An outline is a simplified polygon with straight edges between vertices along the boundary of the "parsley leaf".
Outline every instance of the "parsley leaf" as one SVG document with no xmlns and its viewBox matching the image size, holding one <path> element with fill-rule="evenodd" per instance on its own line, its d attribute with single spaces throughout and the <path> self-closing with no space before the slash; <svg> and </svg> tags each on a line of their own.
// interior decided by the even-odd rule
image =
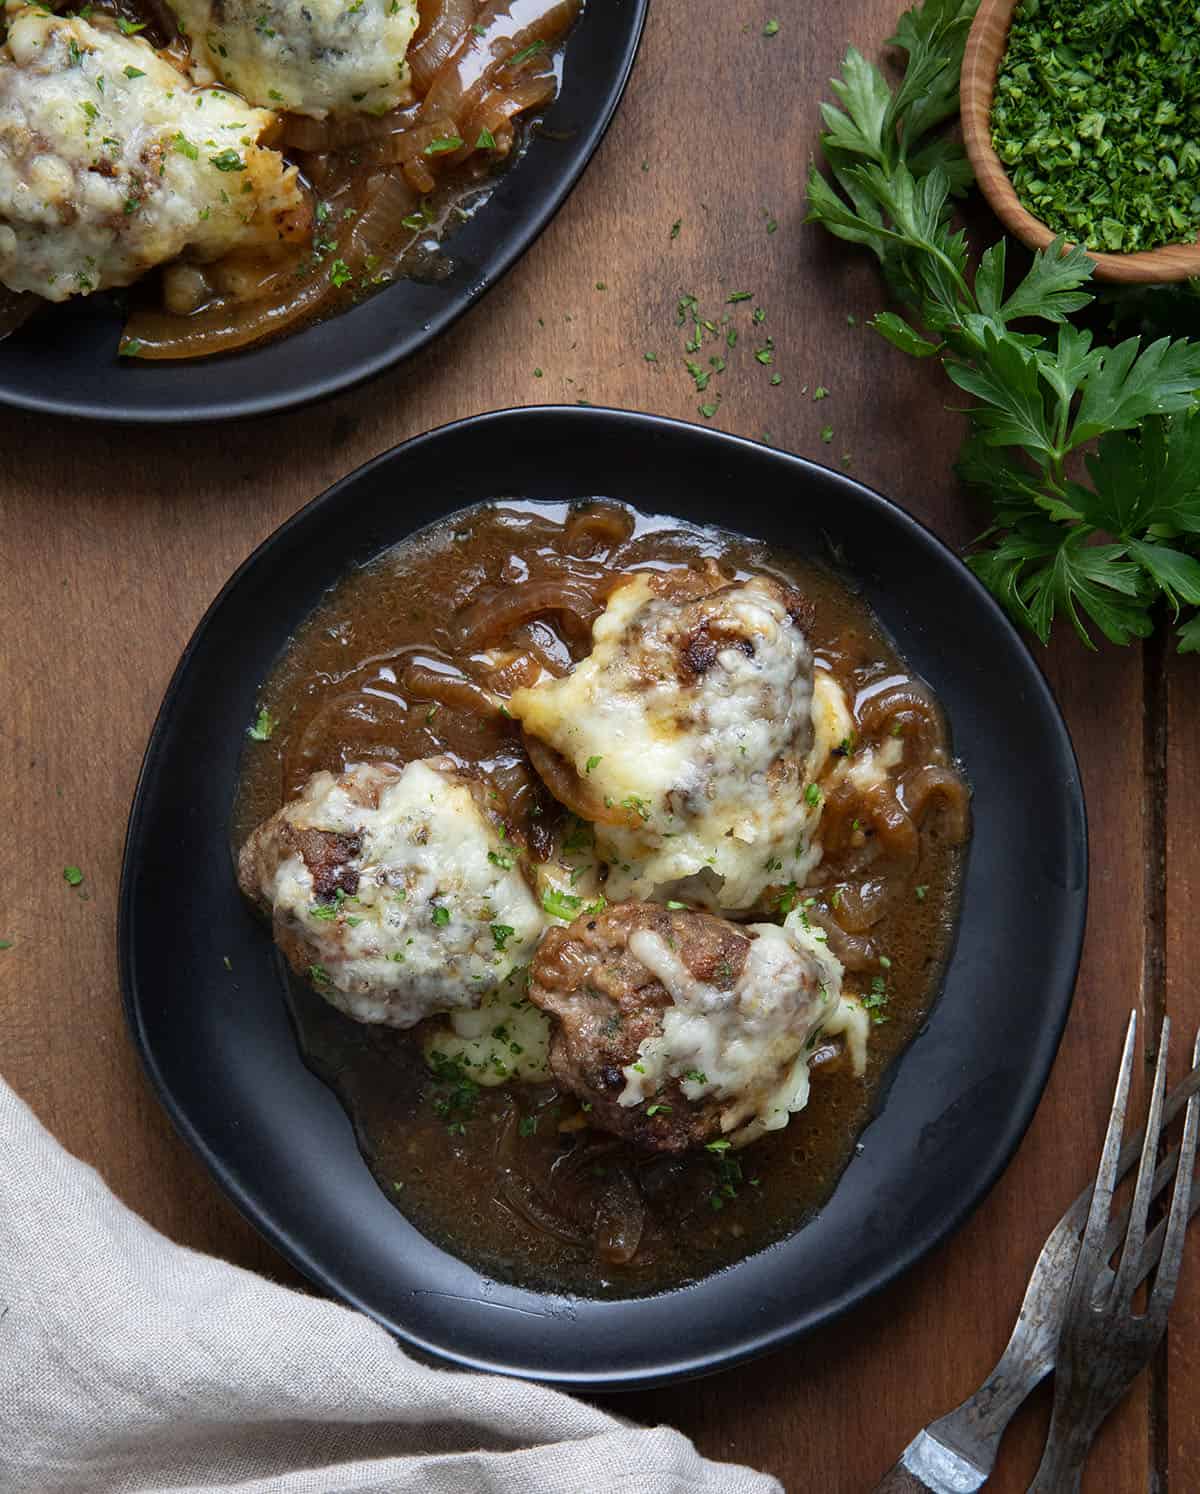
<svg viewBox="0 0 1200 1494">
<path fill-rule="evenodd" d="M 908 55 L 897 87 L 852 46 L 832 87 L 838 103 L 823 104 L 825 170 L 811 167 L 808 186 L 808 220 L 875 253 L 889 289 L 904 311 L 882 311 L 869 323 L 888 343 L 911 357 L 940 359 L 950 380 L 969 397 L 970 431 L 956 467 L 961 480 L 991 497 L 995 516 L 968 563 L 1012 615 L 1045 643 L 1061 617 L 1092 647 L 1094 629 L 1119 645 L 1150 636 L 1161 603 L 1180 620 L 1179 649 L 1200 651 L 1200 621 L 1181 612 L 1200 605 L 1200 341 L 1166 335 L 1145 343 L 1137 335 L 1106 347 L 1069 319 L 1093 303 L 1092 262 L 1083 249 L 1057 241 L 1034 255 L 1027 270 L 1010 291 L 1005 240 L 985 248 L 972 274 L 965 234 L 952 223 L 951 199 L 971 184 L 971 170 L 955 137 L 939 128 L 956 114 L 963 49 L 977 0 L 926 0 L 904 14 L 890 43 Z"/>
</svg>

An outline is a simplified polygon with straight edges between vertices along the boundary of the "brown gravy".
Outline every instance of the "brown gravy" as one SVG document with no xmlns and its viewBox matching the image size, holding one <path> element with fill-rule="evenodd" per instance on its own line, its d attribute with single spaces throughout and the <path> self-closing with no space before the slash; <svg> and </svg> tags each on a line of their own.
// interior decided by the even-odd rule
<svg viewBox="0 0 1200 1494">
<path fill-rule="evenodd" d="M 601 503 L 584 508 L 506 500 L 453 515 L 342 579 L 299 630 L 262 691 L 262 704 L 278 723 L 269 741 L 248 743 L 232 828 L 236 847 L 316 770 L 381 759 L 400 763 L 441 753 L 488 776 L 513 837 L 543 858 L 574 824 L 533 778 L 515 724 L 500 714 L 480 714 L 461 678 L 499 690 L 478 650 L 463 646 L 463 620 L 545 580 L 600 600 L 616 572 L 716 561 L 731 578 L 766 572 L 788 581 L 813 601 L 813 653 L 842 686 L 859 724 L 848 751 L 895 736 L 910 783 L 936 787 L 911 814 L 920 834 L 916 857 L 877 853 L 886 835 L 851 803 L 828 802 L 827 858 L 804 893 L 851 971 L 847 983 L 875 997 L 867 1074 L 856 1078 L 839 1043 L 825 1043 L 814 1058 L 811 1099 L 789 1124 L 737 1153 L 649 1156 L 589 1127 L 574 1097 L 549 1085 L 510 1084 L 470 1094 L 431 1073 L 422 1059 L 419 1033 L 359 1025 L 335 1011 L 299 980 L 289 980 L 293 1013 L 305 1059 L 335 1089 L 353 1119 L 365 1157 L 389 1198 L 423 1233 L 493 1277 L 531 1287 L 589 1296 L 636 1296 L 691 1281 L 793 1233 L 828 1199 L 867 1120 L 882 1073 L 915 1034 L 937 989 L 954 934 L 967 792 L 953 768 L 942 713 L 850 587 L 823 568 L 726 533 Z M 564 670 L 589 647 L 579 616 L 515 609 L 505 639 Z M 598 1221 L 617 1195 L 634 1187 L 645 1206 L 643 1241 L 630 1265 L 606 1264 L 597 1250 Z"/>
</svg>

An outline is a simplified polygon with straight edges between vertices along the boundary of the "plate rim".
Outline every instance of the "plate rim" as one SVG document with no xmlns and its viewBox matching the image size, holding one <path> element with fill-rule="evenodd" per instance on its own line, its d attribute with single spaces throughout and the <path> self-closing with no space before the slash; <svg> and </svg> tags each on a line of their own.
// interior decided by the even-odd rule
<svg viewBox="0 0 1200 1494">
<path fill-rule="evenodd" d="M 272 392 L 230 400 L 157 407 L 106 406 L 97 400 L 29 394 L 0 374 L 0 406 L 31 413 L 124 426 L 165 426 L 236 421 L 290 412 L 355 389 L 423 352 L 480 303 L 530 249 L 569 200 L 607 134 L 626 91 L 644 36 L 650 0 L 628 0 L 631 10 L 626 39 L 611 76 L 603 107 L 579 133 L 584 149 L 553 194 L 522 223 L 488 271 L 486 279 L 462 292 L 445 308 L 430 315 L 427 329 L 410 342 L 403 339 L 365 360 L 355 360 L 341 372 L 309 376 L 301 385 L 281 395 Z M 189 367 L 211 367 L 217 383 L 221 366 L 272 345 L 273 340 L 209 359 L 183 360 Z M 311 325 L 317 326 L 335 322 L 344 314 L 340 312 Z M 4 349 L 0 342 L 0 371 L 3 367 Z M 513 167 L 519 171 L 523 162 L 518 158 Z M 386 296 L 391 286 L 376 294 Z"/>
<path fill-rule="evenodd" d="M 577 1392 L 609 1393 L 639 1390 L 729 1369 L 806 1337 L 880 1294 L 959 1231 L 1011 1164 L 1040 1104 L 1072 1009 L 1087 922 L 1090 866 L 1089 828 L 1081 774 L 1070 731 L 1035 655 L 994 598 L 935 532 L 893 500 L 846 473 L 743 436 L 662 415 L 616 407 L 555 404 L 504 408 L 464 417 L 413 436 L 362 463 L 310 500 L 267 535 L 229 576 L 195 626 L 165 690 L 140 764 L 124 840 L 118 906 L 117 944 L 123 1010 L 139 1060 L 172 1124 L 204 1163 L 226 1196 L 265 1241 L 331 1298 L 365 1314 L 402 1343 L 443 1365 L 532 1380 Z M 566 416 L 584 423 L 619 424 L 631 420 L 650 432 L 666 428 L 686 439 L 702 438 L 715 446 L 764 453 L 798 473 L 814 473 L 891 511 L 892 518 L 934 544 L 962 573 L 979 601 L 1008 634 L 1028 667 L 1028 679 L 1048 711 L 1072 774 L 1068 793 L 1076 818 L 1082 882 L 1074 917 L 1053 962 L 1063 990 L 1057 1013 L 1038 1035 L 1039 1060 L 1026 1074 L 1025 1100 L 1007 1111 L 991 1166 L 978 1172 L 933 1235 L 890 1252 L 886 1265 L 864 1284 L 861 1279 L 805 1317 L 744 1336 L 734 1348 L 677 1357 L 653 1368 L 597 1374 L 584 1369 L 533 1369 L 450 1348 L 411 1330 L 346 1286 L 287 1228 L 267 1218 L 177 1100 L 146 1037 L 132 962 L 134 882 L 132 854 L 142 829 L 151 767 L 190 664 L 227 596 L 264 555 L 318 511 L 338 504 L 345 489 L 429 443 L 451 439 L 462 429 L 512 421 L 537 422 Z M 645 1299 L 577 1299 L 592 1308 L 696 1291 L 726 1273 L 722 1270 Z M 882 1093 L 925 1029 L 921 1028 L 884 1074 Z M 770 1246 L 745 1259 L 754 1260 L 778 1246 Z"/>
</svg>

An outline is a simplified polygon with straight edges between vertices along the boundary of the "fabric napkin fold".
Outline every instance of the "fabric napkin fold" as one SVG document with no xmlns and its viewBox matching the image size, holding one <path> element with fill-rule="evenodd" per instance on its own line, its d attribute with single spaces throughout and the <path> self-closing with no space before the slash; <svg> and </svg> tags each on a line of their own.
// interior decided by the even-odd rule
<svg viewBox="0 0 1200 1494">
<path fill-rule="evenodd" d="M 777 1480 L 739 1466 L 710 1462 L 673 1429 L 637 1427 L 555 1391 L 511 1379 L 430 1368 L 408 1357 L 385 1331 L 363 1315 L 174 1244 L 121 1204 L 94 1171 L 66 1153 L 0 1079 L 0 1491 L 9 1494 L 135 1494 L 237 1490 L 243 1494 L 608 1494 L 780 1494 Z"/>
</svg>

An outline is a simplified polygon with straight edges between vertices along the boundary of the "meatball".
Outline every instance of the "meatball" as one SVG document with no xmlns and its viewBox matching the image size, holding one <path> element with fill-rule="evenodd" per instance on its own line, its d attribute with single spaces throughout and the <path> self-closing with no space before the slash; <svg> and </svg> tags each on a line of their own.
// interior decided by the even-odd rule
<svg viewBox="0 0 1200 1494">
<path fill-rule="evenodd" d="M 820 807 L 805 800 L 805 771 L 813 739 L 813 658 L 804 630 L 810 613 L 802 598 L 766 576 L 730 584 L 715 571 L 681 590 L 668 576 L 634 575 L 615 589 L 593 629 L 593 650 L 566 678 L 547 678 L 513 693 L 508 709 L 522 722 L 533 760 L 554 792 L 596 827 L 597 852 L 610 866 L 606 891 L 612 899 L 680 896 L 713 909 L 749 910 L 771 884 L 802 883 L 821 854 L 813 839 Z"/>
<path fill-rule="evenodd" d="M 555 1019 L 549 1062 L 558 1080 L 591 1106 L 591 1122 L 648 1148 L 674 1152 L 725 1137 L 737 1145 L 784 1124 L 808 1100 L 808 1054 L 820 1029 L 838 1025 L 842 969 L 815 933 L 793 916 L 784 927 L 763 924 L 740 927 L 708 913 L 631 901 L 547 932 L 532 965 L 529 998 Z"/>
<path fill-rule="evenodd" d="M 301 794 L 252 832 L 238 858 L 241 890 L 271 916 L 275 938 L 295 972 L 305 975 L 326 1000 L 358 1021 L 409 1028 L 433 1013 L 476 1007 L 531 956 L 545 921 L 511 849 L 479 808 L 475 785 L 459 777 L 444 759 L 428 759 L 399 769 L 387 764 L 354 764 L 338 777 L 326 771 L 312 775 Z"/>
<path fill-rule="evenodd" d="M 192 44 L 191 67 L 199 82 L 219 80 L 251 102 L 321 118 L 332 112 L 386 113 L 409 99 L 411 92 L 406 54 L 419 20 L 416 0 L 255 0 L 172 0 L 172 9 Z"/>
<path fill-rule="evenodd" d="M 188 252 L 196 259 L 212 261 L 232 249 L 270 244 L 307 232 L 308 209 L 295 172 L 278 153 L 255 143 L 275 118 L 220 90 L 197 90 L 141 38 L 125 36 L 108 21 L 56 16 L 39 6 L 12 11 L 6 42 L 0 49 L 0 281 L 13 291 L 33 291 L 52 301 L 133 282 L 148 269 Z"/>
</svg>

